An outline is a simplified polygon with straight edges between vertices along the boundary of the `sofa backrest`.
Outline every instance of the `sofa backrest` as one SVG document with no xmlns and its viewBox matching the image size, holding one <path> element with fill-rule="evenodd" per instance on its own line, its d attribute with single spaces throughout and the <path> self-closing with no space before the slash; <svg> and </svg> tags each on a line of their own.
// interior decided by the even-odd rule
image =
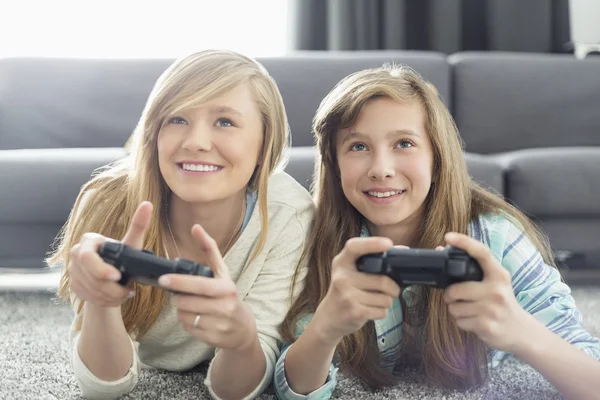
<svg viewBox="0 0 600 400">
<path fill-rule="evenodd" d="M 7 149 L 100 147 L 122 147 L 130 135 L 138 121 L 149 94 L 157 78 L 175 60 L 169 59 L 127 60 L 22 58 L 0 59 L 0 150 Z M 381 66 L 385 63 L 405 64 L 414 68 L 435 85 L 444 99 L 450 99 L 450 71 L 445 56 L 440 53 L 392 52 L 353 53 L 349 52 L 323 53 L 299 53 L 292 56 L 259 59 L 277 82 L 285 102 L 295 146 L 310 146 L 314 143 L 311 128 L 312 118 L 323 97 L 346 75 L 362 69 Z"/>
<path fill-rule="evenodd" d="M 467 151 L 478 153 L 496 153 L 529 148 L 572 146 L 600 146 L 600 60 L 592 58 L 581 60 L 565 54 L 535 54 L 492 52 L 467 53 L 449 55 L 448 60 L 452 67 L 452 98 L 453 113 L 461 135 L 465 141 Z"/>
<path fill-rule="evenodd" d="M 311 125 L 313 117 L 321 101 L 327 94 L 341 79 L 350 74 L 364 69 L 380 67 L 384 64 L 389 63 L 408 65 L 414 69 L 426 79 L 435 85 L 443 99 L 450 105 L 450 71 L 444 54 L 432 52 L 413 52 L 407 51 L 389 52 L 385 51 L 365 52 L 301 52 L 281 58 L 260 59 L 276 81 L 283 97 L 287 112 L 292 135 L 293 146 L 312 146 L 314 142 Z"/>
<path fill-rule="evenodd" d="M 385 62 L 410 65 L 434 84 L 452 111 L 468 151 L 475 153 L 495 153 L 525 148 L 600 145 L 600 61 L 593 58 L 578 60 L 568 55 L 498 53 L 458 53 L 447 57 L 439 52 L 375 51 L 371 52 L 301 52 L 283 57 L 259 59 L 276 80 L 286 104 L 294 146 L 309 146 L 313 144 L 311 125 L 314 114 L 322 99 L 342 77 L 361 69 L 382 66 Z M 134 129 L 154 82 L 171 63 L 173 59 L 126 60 L 25 58 L 0 58 L 0 149 L 99 147 L 121 147 Z"/>
<path fill-rule="evenodd" d="M 8 149 L 102 147 L 122 147 L 136 125 L 154 83 L 171 62 L 170 60 L 118 60 L 21 58 L 0 59 L 0 150 Z"/>
</svg>

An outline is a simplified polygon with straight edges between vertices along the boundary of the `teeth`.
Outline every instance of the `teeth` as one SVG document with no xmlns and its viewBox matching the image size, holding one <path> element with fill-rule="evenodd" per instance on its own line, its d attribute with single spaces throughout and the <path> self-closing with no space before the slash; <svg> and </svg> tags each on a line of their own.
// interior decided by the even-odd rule
<svg viewBox="0 0 600 400">
<path fill-rule="evenodd" d="M 220 169 L 219 167 L 211 165 L 207 165 L 191 164 L 184 163 L 182 167 L 183 167 L 184 170 L 192 171 L 207 172 L 217 171 L 216 170 Z"/>
<path fill-rule="evenodd" d="M 402 192 L 403 191 L 397 191 L 379 192 L 369 191 L 368 194 L 372 196 L 381 198 L 386 197 L 390 197 L 390 196 L 398 194 Z"/>
</svg>

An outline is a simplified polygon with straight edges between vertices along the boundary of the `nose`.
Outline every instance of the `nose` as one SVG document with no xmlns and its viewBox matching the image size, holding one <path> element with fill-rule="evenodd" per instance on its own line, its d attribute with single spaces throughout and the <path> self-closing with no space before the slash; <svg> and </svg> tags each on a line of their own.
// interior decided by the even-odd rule
<svg viewBox="0 0 600 400">
<path fill-rule="evenodd" d="M 383 180 L 391 178 L 395 175 L 395 170 L 392 156 L 384 152 L 379 152 L 374 155 L 372 159 L 372 163 L 368 172 L 369 178 L 373 180 Z"/>
<path fill-rule="evenodd" d="M 212 132 L 210 128 L 201 124 L 195 124 L 190 127 L 182 144 L 182 148 L 191 152 L 206 151 L 211 151 L 213 143 Z"/>
</svg>

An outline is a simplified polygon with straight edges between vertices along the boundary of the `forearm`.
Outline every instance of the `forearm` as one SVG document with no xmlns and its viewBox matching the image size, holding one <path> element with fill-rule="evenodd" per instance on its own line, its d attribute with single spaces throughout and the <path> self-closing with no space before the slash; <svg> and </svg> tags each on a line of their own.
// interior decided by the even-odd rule
<svg viewBox="0 0 600 400">
<path fill-rule="evenodd" d="M 266 372 L 266 358 L 257 336 L 255 340 L 248 348 L 243 350 L 221 349 L 217 354 L 211 365 L 210 372 L 210 379 L 213 391 L 222 399 L 238 399 L 243 398 L 252 392 L 259 384 L 263 379 Z"/>
<path fill-rule="evenodd" d="M 82 361 L 92 374 L 102 381 L 115 381 L 124 377 L 132 365 L 133 357 L 133 349 L 122 319 L 120 307 L 106 308 L 97 307 L 89 303 L 84 304 L 83 322 L 77 350 Z"/>
<path fill-rule="evenodd" d="M 286 378 L 291 389 L 298 394 L 306 395 L 318 389 L 326 382 L 334 355 L 336 348 L 336 344 L 323 341 L 318 331 L 316 322 L 313 320 L 307 327 L 305 331 L 291 347 L 287 353 L 284 363 Z"/>
<path fill-rule="evenodd" d="M 536 320 L 532 324 L 532 328 L 528 334 L 530 338 L 535 338 L 532 342 L 525 346 L 521 350 L 515 351 L 515 355 L 539 372 L 560 392 L 565 399 L 597 399 L 600 392 L 600 362 L 564 340 L 559 336 L 550 331 Z"/>
</svg>

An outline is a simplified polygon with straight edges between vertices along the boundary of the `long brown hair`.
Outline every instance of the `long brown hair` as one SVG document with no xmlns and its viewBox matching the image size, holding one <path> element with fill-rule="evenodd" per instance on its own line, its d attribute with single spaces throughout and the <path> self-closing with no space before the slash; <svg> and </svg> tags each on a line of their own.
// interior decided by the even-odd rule
<svg viewBox="0 0 600 400">
<path fill-rule="evenodd" d="M 313 125 L 318 150 L 312 190 L 317 207 L 314 229 L 303 255 L 308 261 L 309 268 L 304 289 L 288 313 L 281 328 L 282 334 L 286 341 L 293 342 L 296 323 L 301 316 L 314 312 L 328 291 L 331 279 L 331 261 L 342 249 L 347 240 L 360 234 L 362 216 L 346 199 L 341 188 L 339 168 L 336 156 L 336 135 L 338 131 L 353 126 L 362 109 L 371 99 L 384 96 L 400 102 L 418 102 L 426 115 L 424 123 L 432 144 L 434 162 L 433 173 L 433 184 L 426 199 L 425 215 L 421 224 L 419 248 L 433 248 L 444 244 L 444 234 L 453 231 L 467 234 L 469 222 L 486 212 L 501 213 L 523 228 L 549 265 L 555 265 L 547 240 L 538 228 L 524 215 L 497 195 L 479 186 L 469 177 L 463 155 L 463 144 L 452 117 L 440 98 L 435 88 L 410 68 L 387 66 L 361 71 L 344 78 L 323 100 L 314 118 Z M 412 326 L 423 326 L 425 330 L 422 346 L 421 363 L 427 376 L 436 384 L 446 388 L 468 388 L 481 384 L 487 375 L 487 346 L 474 335 L 459 329 L 444 303 L 442 290 L 422 286 L 415 294 L 414 304 L 409 312 L 404 312 L 404 322 Z M 394 384 L 399 379 L 381 367 L 373 322 L 369 322 L 360 330 L 343 338 L 337 350 L 341 369 L 358 377 L 373 388 Z M 405 310 L 406 305 L 401 298 Z"/>
<path fill-rule="evenodd" d="M 189 55 L 174 62 L 159 78 L 150 94 L 140 119 L 126 146 L 130 152 L 127 157 L 97 171 L 92 179 L 84 185 L 73 207 L 68 220 L 57 237 L 57 248 L 46 260 L 51 267 L 62 267 L 62 275 L 58 292 L 59 298 L 70 299 L 69 273 L 66 268 L 70 260 L 70 249 L 77 243 L 85 232 L 96 232 L 108 237 L 118 239 L 122 238 L 137 206 L 144 200 L 150 200 L 154 206 L 154 215 L 144 240 L 144 247 L 161 256 L 166 256 L 163 228 L 166 224 L 166 205 L 171 192 L 160 173 L 158 165 L 157 142 L 158 133 L 169 117 L 183 110 L 195 107 L 244 83 L 249 84 L 262 116 L 263 130 L 263 146 L 259 158 L 260 162 L 248 185 L 257 191 L 261 225 L 261 233 L 251 258 L 258 254 L 266 241 L 268 224 L 267 201 L 267 181 L 274 171 L 282 168 L 286 161 L 284 151 L 290 141 L 287 119 L 282 97 L 274 81 L 263 66 L 250 58 L 234 52 L 222 50 L 207 50 Z M 122 305 L 123 321 L 128 332 L 141 337 L 149 329 L 159 316 L 167 297 L 166 291 L 154 287 L 133 284 L 137 295 Z"/>
</svg>

